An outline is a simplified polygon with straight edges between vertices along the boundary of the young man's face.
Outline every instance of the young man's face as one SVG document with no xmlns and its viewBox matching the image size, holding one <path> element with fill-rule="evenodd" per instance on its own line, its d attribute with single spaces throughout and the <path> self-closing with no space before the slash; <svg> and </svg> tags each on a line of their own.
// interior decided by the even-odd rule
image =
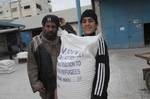
<svg viewBox="0 0 150 99">
<path fill-rule="evenodd" d="M 44 26 L 43 27 L 43 31 L 45 34 L 45 36 L 52 37 L 58 36 L 57 35 L 57 29 L 58 31 L 56 24 L 53 22 L 46 22 Z"/>
<path fill-rule="evenodd" d="M 86 36 L 90 35 L 95 32 L 97 28 L 97 24 L 93 18 L 89 17 L 84 17 L 82 20 L 81 24 L 82 26 L 83 32 L 84 32 Z"/>
</svg>

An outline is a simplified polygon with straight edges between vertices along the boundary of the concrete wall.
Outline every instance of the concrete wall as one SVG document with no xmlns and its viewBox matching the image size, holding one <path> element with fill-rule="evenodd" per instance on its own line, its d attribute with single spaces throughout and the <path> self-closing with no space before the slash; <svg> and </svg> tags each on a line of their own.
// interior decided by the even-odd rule
<svg viewBox="0 0 150 99">
<path fill-rule="evenodd" d="M 38 28 L 42 27 L 41 22 L 43 17 L 48 14 L 52 14 L 56 15 L 60 17 L 63 17 L 66 21 L 67 22 L 71 23 L 71 24 L 76 31 L 78 31 L 77 26 L 77 13 L 75 8 L 73 8 L 71 9 L 58 11 L 49 13 L 45 13 L 40 15 L 38 15 L 31 17 L 22 18 L 15 20 L 14 19 L 14 23 L 18 23 L 23 24 L 25 25 L 25 29 L 23 30 L 29 30 Z M 86 9 L 88 9 L 92 7 L 90 6 L 85 6 L 81 8 L 81 12 L 82 12 Z"/>
<path fill-rule="evenodd" d="M 0 20 L 1 19 L 18 19 L 22 17 L 29 17 L 37 15 L 44 13 L 48 13 L 52 9 L 50 5 L 49 5 L 47 0 L 21 0 L 21 2 L 20 3 L 16 1 L 12 1 L 10 4 L 10 2 L 4 3 L 0 5 L 0 12 L 2 11 L 4 13 L 0 13 Z M 36 4 L 39 4 L 40 5 L 42 9 L 41 10 L 36 7 Z M 31 7 L 28 9 L 24 9 L 25 5 L 26 6 L 28 5 Z M 16 11 L 11 11 L 14 9 L 16 9 Z"/>
</svg>

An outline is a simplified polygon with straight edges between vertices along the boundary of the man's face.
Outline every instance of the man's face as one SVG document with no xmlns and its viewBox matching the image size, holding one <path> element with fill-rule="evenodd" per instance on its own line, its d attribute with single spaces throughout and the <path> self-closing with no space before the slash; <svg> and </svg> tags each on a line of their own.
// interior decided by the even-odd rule
<svg viewBox="0 0 150 99">
<path fill-rule="evenodd" d="M 57 29 L 58 31 L 56 24 L 53 22 L 46 22 L 44 26 L 43 27 L 43 31 L 45 34 L 45 36 L 52 37 L 58 36 L 57 35 Z"/>
<path fill-rule="evenodd" d="M 87 35 L 87 36 L 92 34 L 92 33 L 96 31 L 97 27 L 97 24 L 93 18 L 89 17 L 84 17 L 82 20 L 81 25 L 82 25 L 83 33 L 84 31 L 85 35 Z"/>
</svg>

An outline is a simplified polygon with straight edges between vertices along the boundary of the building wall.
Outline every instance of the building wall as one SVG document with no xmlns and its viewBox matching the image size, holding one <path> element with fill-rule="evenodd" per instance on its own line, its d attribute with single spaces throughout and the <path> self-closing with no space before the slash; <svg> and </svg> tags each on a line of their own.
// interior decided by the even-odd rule
<svg viewBox="0 0 150 99">
<path fill-rule="evenodd" d="M 48 12 L 52 11 L 50 10 L 52 9 L 50 3 L 49 5 L 47 0 L 20 0 L 22 1 L 18 0 L 16 1 L 8 2 L 1 5 L 0 8 L 0 12 L 4 12 L 2 13 L 0 13 L 0 19 L 17 19 L 23 17 L 29 17 L 37 15 Z"/>
<path fill-rule="evenodd" d="M 29 17 L 23 18 L 18 19 L 13 21 L 14 23 L 18 23 L 26 25 L 25 26 L 24 30 L 30 30 L 38 28 L 41 28 L 42 27 L 41 22 L 43 17 L 48 14 L 53 14 L 58 16 L 59 17 L 63 17 L 67 23 L 68 22 L 71 23 L 71 24 L 76 31 L 78 31 L 77 26 L 77 13 L 75 8 L 73 8 L 71 9 L 64 10 L 48 13 L 44 13 L 40 15 L 36 16 Z M 91 9 L 91 8 L 90 4 L 89 6 L 84 6 L 81 8 L 81 12 L 85 11 L 85 9 Z M 71 14 L 71 18 L 70 16 Z"/>
<path fill-rule="evenodd" d="M 14 3 L 13 1 L 10 5 L 10 9 L 11 9 L 10 13 L 12 18 L 15 19 L 17 19 L 21 17 L 20 13 L 21 15 L 20 10 L 20 9 L 18 5 L 19 4 L 16 0 Z"/>
<path fill-rule="evenodd" d="M 10 6 L 9 4 L 4 3 L 0 5 L 0 13 L 1 11 L 0 15 L 0 19 L 11 19 Z"/>
<path fill-rule="evenodd" d="M 148 0 L 101 0 L 100 5 L 100 9 L 102 25 L 102 30 L 104 34 L 106 40 L 108 44 L 109 48 L 126 48 L 143 47 L 144 45 L 144 32 L 143 27 L 144 29 L 144 23 L 150 23 L 150 12 L 149 14 L 150 6 L 150 1 Z"/>
</svg>

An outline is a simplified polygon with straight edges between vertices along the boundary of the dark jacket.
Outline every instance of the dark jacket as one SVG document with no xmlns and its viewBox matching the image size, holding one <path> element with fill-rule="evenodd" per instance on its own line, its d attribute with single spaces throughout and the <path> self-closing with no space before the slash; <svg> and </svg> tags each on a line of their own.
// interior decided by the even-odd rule
<svg viewBox="0 0 150 99">
<path fill-rule="evenodd" d="M 96 61 L 95 70 L 95 74 L 92 87 L 91 99 L 107 99 L 107 90 L 110 77 L 110 71 L 109 60 L 109 56 L 107 46 L 105 41 L 102 35 L 99 39 L 99 46 L 96 57 L 95 56 Z M 89 36 L 93 36 L 96 34 L 94 33 Z"/>
<path fill-rule="evenodd" d="M 38 65 L 39 75 L 39 80 L 43 83 L 45 88 L 47 89 L 45 90 L 54 90 L 56 87 L 56 77 L 55 73 L 53 69 L 53 66 L 51 54 L 43 45 L 39 45 L 36 51 L 37 52 L 34 52 L 35 59 Z"/>
<path fill-rule="evenodd" d="M 59 54 L 60 50 L 60 38 L 56 38 L 58 39 L 54 41 L 49 41 L 44 38 L 40 35 L 39 35 L 35 37 L 34 37 L 29 46 L 28 51 L 28 61 L 27 66 L 29 79 L 31 86 L 33 90 L 33 92 L 35 92 L 37 91 L 35 87 L 38 86 L 39 83 L 42 83 L 48 92 L 54 92 L 54 91 L 56 87 L 56 72 L 57 58 Z"/>
<path fill-rule="evenodd" d="M 93 83 L 92 92 L 91 99 L 107 99 L 107 91 L 110 75 L 110 70 L 109 61 L 109 57 L 107 47 L 105 42 L 102 37 L 101 40 L 99 42 L 99 48 L 97 54 L 95 58 L 96 58 L 96 67 L 95 65 L 96 70 L 95 68 L 96 71 Z"/>
</svg>

